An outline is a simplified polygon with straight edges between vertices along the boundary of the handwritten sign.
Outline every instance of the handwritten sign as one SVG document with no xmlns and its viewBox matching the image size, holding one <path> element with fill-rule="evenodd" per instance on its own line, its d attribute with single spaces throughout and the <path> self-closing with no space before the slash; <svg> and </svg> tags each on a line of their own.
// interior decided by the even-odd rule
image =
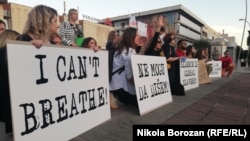
<svg viewBox="0 0 250 141">
<path fill-rule="evenodd" d="M 184 61 L 180 61 L 180 81 L 183 86 L 184 86 L 185 90 L 194 89 L 192 88 L 197 88 L 199 86 L 198 69 L 198 59 L 190 59 L 188 58 Z"/>
<path fill-rule="evenodd" d="M 108 54 L 106 51 L 100 51 L 95 54 L 93 50 L 87 49 L 60 46 L 56 47 L 52 45 L 44 46 L 39 49 L 30 44 L 16 41 L 17 42 L 9 42 L 7 45 L 10 91 L 12 114 L 14 137 L 15 141 L 43 141 L 56 140 L 60 141 L 64 140 L 68 140 L 110 119 L 111 117 L 109 102 L 109 94 L 107 58 Z"/>
<path fill-rule="evenodd" d="M 137 24 L 135 16 L 130 15 L 129 18 L 129 26 L 135 28 L 137 28 Z"/>
<path fill-rule="evenodd" d="M 212 66 L 212 71 L 209 75 L 210 78 L 215 77 L 221 77 L 222 75 L 221 76 L 222 72 L 222 62 L 220 61 L 210 61 L 206 63 Z"/>
<path fill-rule="evenodd" d="M 137 22 L 138 32 L 138 33 L 140 36 L 147 37 L 147 24 L 143 23 L 139 21 Z"/>
<path fill-rule="evenodd" d="M 207 67 L 205 61 L 206 60 L 199 60 L 198 63 L 199 65 L 198 66 L 199 80 L 199 84 L 202 84 L 211 82 L 211 78 L 209 78 L 207 71 Z"/>
<path fill-rule="evenodd" d="M 133 72 L 134 79 L 136 90 L 136 94 L 138 102 L 139 107 L 140 115 L 143 115 L 151 111 L 171 102 L 172 102 L 172 98 L 169 81 L 168 72 L 166 66 L 166 61 L 165 57 L 146 56 L 138 55 L 131 55 L 131 57 Z"/>
</svg>

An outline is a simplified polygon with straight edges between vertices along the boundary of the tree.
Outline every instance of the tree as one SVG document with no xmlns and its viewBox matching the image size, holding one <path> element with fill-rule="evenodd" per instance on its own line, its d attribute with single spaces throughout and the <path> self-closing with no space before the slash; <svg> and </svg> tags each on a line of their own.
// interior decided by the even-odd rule
<svg viewBox="0 0 250 141">
<path fill-rule="evenodd" d="M 193 44 L 196 49 L 207 47 L 208 47 L 210 51 L 211 49 L 211 45 L 210 41 L 202 39 L 198 40 L 194 40 Z"/>
<path fill-rule="evenodd" d="M 196 50 L 200 48 L 203 48 L 208 47 L 209 55 L 210 57 L 211 49 L 211 45 L 210 41 L 202 39 L 198 40 L 194 40 L 193 42 L 193 46 L 197 49 Z"/>
</svg>

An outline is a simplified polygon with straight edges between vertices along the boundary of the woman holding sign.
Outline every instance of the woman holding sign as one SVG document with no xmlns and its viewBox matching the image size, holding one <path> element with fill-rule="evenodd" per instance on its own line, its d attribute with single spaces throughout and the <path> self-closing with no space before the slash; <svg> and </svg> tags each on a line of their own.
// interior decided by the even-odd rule
<svg viewBox="0 0 250 141">
<path fill-rule="evenodd" d="M 50 39 L 52 34 L 58 33 L 57 32 L 58 26 L 57 21 L 57 17 L 58 15 L 56 10 L 50 7 L 43 5 L 38 5 L 32 9 L 28 15 L 28 18 L 25 25 L 24 29 L 23 34 L 19 36 L 17 40 L 24 41 L 29 41 L 38 48 L 39 48 L 44 44 L 48 44 L 53 43 Z"/>
<path fill-rule="evenodd" d="M 173 33 L 167 33 L 164 38 L 164 43 L 162 47 L 163 49 L 162 55 L 166 57 L 167 61 L 168 72 L 170 84 L 171 94 L 173 95 L 184 96 L 185 94 L 184 86 L 180 83 L 180 71 L 179 60 L 184 61 L 185 58 L 179 57 L 177 55 L 174 46 L 176 42 L 175 34 Z"/>
<path fill-rule="evenodd" d="M 97 45 L 97 41 L 92 37 L 89 37 L 85 38 L 82 45 L 81 46 L 85 48 L 89 48 L 94 50 L 95 52 L 99 50 L 100 48 L 101 50 L 101 46 L 99 46 Z"/>
<path fill-rule="evenodd" d="M 140 43 L 139 39 L 140 39 L 139 35 L 137 34 L 137 30 L 136 28 L 128 27 L 124 32 L 121 40 L 114 55 L 113 65 L 112 74 L 112 78 L 110 82 L 110 90 L 118 100 L 124 103 L 129 104 L 136 106 L 138 106 L 133 76 L 132 66 L 131 61 L 131 55 L 137 54 L 136 52 L 136 48 L 138 47 Z"/>
<path fill-rule="evenodd" d="M 18 36 L 19 34 L 15 32 L 13 37 L 17 38 L 18 40 L 25 41 L 30 41 L 35 47 L 40 48 L 43 44 L 47 43 L 51 43 L 50 42 L 49 38 L 52 33 L 56 33 L 58 28 L 57 19 L 57 11 L 54 9 L 50 7 L 42 5 L 38 5 L 32 9 L 28 15 L 28 19 L 25 26 L 24 30 L 24 34 Z M 0 117 L 0 121 L 4 121 L 6 126 L 6 133 L 11 133 L 12 131 L 12 125 L 11 118 L 12 120 L 11 114 L 9 88 L 8 71 L 7 62 L 6 47 L 2 47 L 4 48 L 0 48 L 0 85 L 1 83 L 0 91 L 1 97 L 0 106 L 1 112 L 5 112 Z M 5 36 L 1 36 L 2 39 Z"/>
</svg>

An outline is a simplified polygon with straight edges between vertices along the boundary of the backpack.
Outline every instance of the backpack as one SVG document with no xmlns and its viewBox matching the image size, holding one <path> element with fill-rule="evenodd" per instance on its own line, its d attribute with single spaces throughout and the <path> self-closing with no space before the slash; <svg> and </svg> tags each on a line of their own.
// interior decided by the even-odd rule
<svg viewBox="0 0 250 141">
<path fill-rule="evenodd" d="M 112 76 L 117 73 L 121 74 L 125 69 L 125 66 L 123 66 L 119 68 L 113 72 L 112 69 L 113 71 L 113 65 L 114 55 L 116 50 L 115 47 L 112 47 L 108 49 L 108 57 L 109 69 L 108 67 L 109 71 L 109 83 L 112 79 Z"/>
</svg>

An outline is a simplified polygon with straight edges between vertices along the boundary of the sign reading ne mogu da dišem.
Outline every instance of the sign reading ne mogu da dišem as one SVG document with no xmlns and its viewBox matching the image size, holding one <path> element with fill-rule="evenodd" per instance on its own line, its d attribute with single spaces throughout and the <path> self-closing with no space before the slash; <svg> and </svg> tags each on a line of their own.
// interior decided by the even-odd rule
<svg viewBox="0 0 250 141">
<path fill-rule="evenodd" d="M 166 65 L 166 61 L 165 57 L 148 56 L 140 55 L 131 55 L 132 66 L 133 70 L 133 74 L 135 85 L 138 104 L 140 115 L 143 115 L 156 109 L 171 102 L 172 102 L 172 97 L 171 93 L 169 80 L 168 73 Z"/>
<path fill-rule="evenodd" d="M 10 93 L 12 113 L 13 131 L 15 141 L 64 141 L 69 140 L 86 131 L 110 119 L 111 117 L 109 100 L 108 65 L 108 55 L 107 51 L 99 51 L 95 53 L 93 50 L 87 49 L 60 46 L 46 45 L 37 50 L 33 45 L 26 43 L 13 41 L 7 43 L 7 49 L 9 76 Z"/>
</svg>

